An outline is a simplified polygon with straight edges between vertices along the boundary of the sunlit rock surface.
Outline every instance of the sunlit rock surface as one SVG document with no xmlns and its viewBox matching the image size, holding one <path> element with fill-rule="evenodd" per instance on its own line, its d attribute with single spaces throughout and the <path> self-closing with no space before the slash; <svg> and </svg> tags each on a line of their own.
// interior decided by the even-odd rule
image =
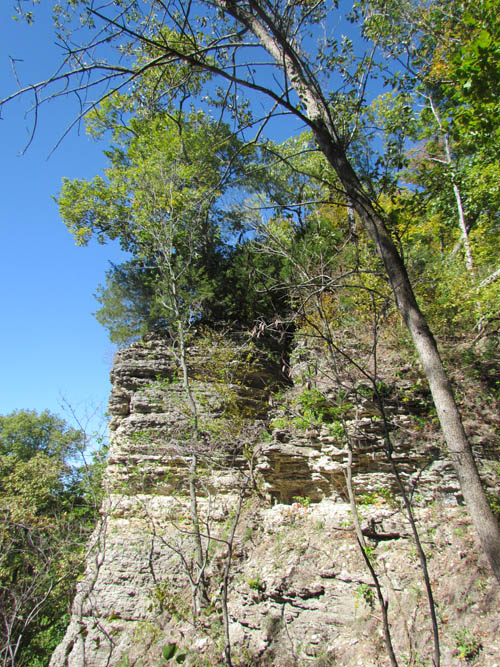
<svg viewBox="0 0 500 667">
<path fill-rule="evenodd" d="M 199 512 L 204 534 L 226 539 L 241 493 L 244 497 L 231 557 L 228 602 L 234 665 L 357 665 L 365 667 L 388 664 L 374 585 L 356 541 L 346 489 L 347 440 L 352 448 L 354 484 L 363 531 L 370 547 L 370 555 L 388 601 L 395 648 L 402 664 L 429 664 L 432 647 L 424 585 L 410 529 L 386 453 L 384 422 L 370 392 L 365 390 L 345 418 L 344 438 L 328 423 L 298 429 L 290 404 L 274 397 L 281 378 L 272 363 L 256 356 L 249 365 L 236 344 L 190 348 L 190 376 L 199 411 L 201 442 L 192 443 L 192 417 L 178 373 L 178 362 L 166 342 L 157 339 L 134 344 L 117 354 L 111 376 L 113 387 L 109 405 L 111 445 L 106 477 L 108 495 L 88 551 L 86 574 L 79 585 L 67 634 L 53 656 L 51 666 L 166 665 L 162 650 L 174 642 L 187 665 L 222 665 L 221 591 L 228 546 L 212 540 L 205 570 L 210 600 L 194 625 L 190 611 L 189 560 L 194 552 L 189 514 L 188 471 L 192 449 L 199 446 L 204 464 L 198 485 Z M 393 457 L 411 499 L 428 558 L 442 637 L 442 665 L 463 665 L 459 647 L 466 641 L 477 663 L 489 667 L 500 664 L 500 641 L 498 631 L 498 589 L 479 550 L 453 472 L 432 419 L 419 417 L 427 397 L 416 398 L 408 380 L 401 379 L 386 391 L 386 418 L 395 448 Z M 496 487 L 495 462 L 485 444 L 491 444 L 490 431 L 475 432 L 482 471 L 493 492 Z M 317 385 L 334 405 L 339 386 L 318 374 Z M 289 395 L 302 391 L 299 379 Z M 359 378 L 350 383 L 355 393 Z"/>
</svg>

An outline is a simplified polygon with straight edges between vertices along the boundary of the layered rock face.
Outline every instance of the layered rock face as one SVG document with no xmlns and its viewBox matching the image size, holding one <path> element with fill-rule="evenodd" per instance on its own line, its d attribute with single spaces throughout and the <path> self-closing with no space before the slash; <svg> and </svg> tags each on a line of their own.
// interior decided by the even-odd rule
<svg viewBox="0 0 500 667">
<path fill-rule="evenodd" d="M 421 405 L 414 397 L 406 403 L 398 398 L 396 388 L 386 393 L 384 422 L 369 391 L 352 382 L 353 402 L 343 388 L 341 412 L 337 412 L 339 387 L 323 373 L 313 380 L 328 402 L 326 417 L 304 425 L 293 412 L 309 389 L 295 388 L 287 405 L 273 393 L 281 379 L 272 364 L 234 344 L 221 340 L 190 346 L 189 355 L 192 394 L 196 404 L 196 421 L 180 377 L 178 361 L 166 341 L 136 343 L 118 353 L 112 372 L 113 391 L 110 400 L 110 455 L 106 474 L 107 496 L 89 551 L 86 575 L 79 584 L 70 625 L 51 662 L 51 667 L 176 664 L 166 648 L 175 644 L 176 656 L 189 665 L 224 664 L 223 599 L 226 592 L 233 665 L 388 665 L 374 585 L 356 539 L 345 487 L 349 448 L 361 523 L 389 608 L 395 648 L 403 664 L 425 664 L 431 655 L 430 628 L 421 573 L 410 529 L 385 452 L 387 429 L 394 435 L 394 459 L 411 496 L 427 554 L 439 612 L 444 666 L 461 664 L 460 647 L 465 641 L 472 657 L 484 665 L 500 664 L 500 644 L 494 620 L 499 599 L 497 589 L 475 542 L 452 469 L 440 446 L 436 429 L 415 420 Z M 196 452 L 196 499 L 204 559 L 204 598 L 201 613 L 193 619 L 192 612 L 195 543 L 190 486 Z M 482 448 L 483 471 L 492 491 L 495 487 L 494 465 Z"/>
<path fill-rule="evenodd" d="M 164 607 L 163 588 L 171 587 L 169 597 L 181 597 L 189 583 L 189 565 L 181 555 L 194 549 L 189 521 L 188 474 L 192 450 L 199 454 L 197 492 L 198 511 L 205 530 L 210 530 L 212 523 L 221 524 L 239 497 L 240 470 L 248 466 L 249 449 L 256 445 L 267 411 L 270 388 L 276 383 L 274 366 L 254 358 L 251 363 L 241 357 L 249 353 L 219 339 L 202 347 L 190 346 L 190 383 L 197 410 L 197 441 L 193 443 L 193 415 L 179 373 L 179 362 L 170 346 L 159 338 L 147 343 L 134 344 L 118 353 L 111 373 L 112 389 L 109 405 L 110 454 L 106 472 L 107 496 L 101 511 L 102 519 L 90 544 L 87 573 L 78 588 L 71 622 L 63 642 L 52 656 L 51 665 L 115 665 L 135 647 L 137 634 Z M 246 476 L 242 484 L 249 485 Z"/>
</svg>

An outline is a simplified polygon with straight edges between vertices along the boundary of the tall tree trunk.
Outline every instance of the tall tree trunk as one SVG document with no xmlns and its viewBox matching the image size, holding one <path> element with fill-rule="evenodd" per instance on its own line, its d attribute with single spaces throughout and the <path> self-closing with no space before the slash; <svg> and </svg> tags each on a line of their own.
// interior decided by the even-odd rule
<svg viewBox="0 0 500 667">
<path fill-rule="evenodd" d="M 433 336 L 417 303 L 404 263 L 386 227 L 384 217 L 364 189 L 349 161 L 328 104 L 315 77 L 309 70 L 308 65 L 270 14 L 266 13 L 266 5 L 258 0 L 249 0 L 250 11 L 233 0 L 218 0 L 217 4 L 250 30 L 284 71 L 304 106 L 319 147 L 337 174 L 353 207 L 357 213 L 383 262 L 394 294 L 396 303 L 412 338 L 428 382 L 446 443 L 460 483 L 461 490 L 480 540 L 482 548 L 498 581 L 500 582 L 500 526 L 489 506 L 469 443 L 467 439 L 449 380 L 446 373 Z"/>
</svg>

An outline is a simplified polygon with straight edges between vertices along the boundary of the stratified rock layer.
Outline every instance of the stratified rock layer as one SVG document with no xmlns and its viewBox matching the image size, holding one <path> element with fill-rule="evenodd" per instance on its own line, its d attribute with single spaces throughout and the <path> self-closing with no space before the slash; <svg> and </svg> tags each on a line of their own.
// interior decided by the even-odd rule
<svg viewBox="0 0 500 667">
<path fill-rule="evenodd" d="M 192 443 L 192 418 L 178 371 L 178 361 L 166 342 L 136 343 L 118 353 L 111 375 L 113 387 L 109 405 L 111 446 L 106 478 L 108 494 L 89 551 L 86 574 L 79 585 L 67 634 L 51 659 L 51 667 L 171 664 L 162 657 L 164 647 L 175 642 L 188 665 L 222 665 L 221 592 L 228 547 L 224 541 L 211 541 L 206 573 L 209 602 L 194 626 L 190 611 L 189 563 L 193 552 L 187 479 L 191 452 L 199 446 L 206 464 L 198 483 L 199 512 L 206 547 L 210 536 L 226 540 L 242 494 L 244 501 L 231 555 L 228 605 L 234 665 L 359 665 L 365 667 L 387 664 L 374 587 L 354 535 L 345 479 L 348 458 L 346 442 L 326 424 L 300 429 L 286 409 L 274 407 L 270 388 L 278 381 L 272 365 L 254 358 L 249 365 L 235 345 L 192 346 L 189 352 L 192 387 L 199 411 L 199 442 Z M 414 421 L 419 405 L 397 400 L 398 386 L 385 400 L 390 427 L 394 432 L 395 460 L 415 503 L 415 512 L 427 552 L 442 634 L 443 665 L 461 665 L 459 641 L 467 641 L 482 666 L 500 665 L 500 645 L 497 632 L 498 590 L 477 548 L 450 463 L 441 450 L 437 430 L 422 427 L 416 434 Z M 430 630 L 422 578 L 411 534 L 385 453 L 383 423 L 370 395 L 358 402 L 345 424 L 353 454 L 354 487 L 360 499 L 361 522 L 389 607 L 395 648 L 403 664 L 424 664 L 431 654 Z M 322 392 L 335 403 L 336 383 L 320 380 Z M 495 481 L 492 461 L 483 460 L 483 471 L 493 490 Z M 255 473 L 246 475 L 251 461 Z"/>
</svg>

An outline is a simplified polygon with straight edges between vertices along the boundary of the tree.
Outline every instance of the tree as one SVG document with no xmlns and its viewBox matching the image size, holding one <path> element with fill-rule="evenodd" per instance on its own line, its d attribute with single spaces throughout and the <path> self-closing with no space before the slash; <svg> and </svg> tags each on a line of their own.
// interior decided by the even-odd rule
<svg viewBox="0 0 500 667">
<path fill-rule="evenodd" d="M 104 11 L 92 1 L 82 4 L 85 23 L 94 31 L 88 43 L 76 47 L 67 39 L 67 54 L 61 70 L 50 81 L 25 88 L 36 93 L 71 77 L 85 77 L 74 85 L 88 89 L 88 74 L 94 72 L 110 81 L 121 76 L 120 86 L 132 82 L 145 72 L 166 69 L 178 62 L 228 83 L 225 90 L 209 91 L 214 103 L 223 104 L 237 120 L 244 122 L 246 109 L 237 94 L 243 90 L 256 94 L 267 109 L 259 133 L 275 114 L 288 114 L 310 128 L 319 149 L 336 173 L 346 200 L 356 212 L 384 265 L 397 307 L 408 329 L 428 381 L 442 429 L 467 504 L 484 551 L 496 576 L 500 581 L 500 528 L 490 509 L 435 340 L 419 307 L 403 260 L 389 231 L 388 219 L 350 151 L 350 144 L 358 132 L 358 125 L 365 107 L 367 79 L 373 70 L 377 44 L 368 45 L 367 52 L 360 59 L 348 37 L 339 41 L 330 36 L 314 41 L 320 24 L 330 26 L 336 6 L 325 2 L 236 0 L 208 0 L 198 3 L 184 3 L 167 0 L 159 0 L 146 3 L 133 2 L 124 10 L 120 1 L 109 3 Z M 135 53 L 143 44 L 142 57 L 136 60 L 109 60 L 109 41 L 120 42 L 119 54 Z M 60 25 L 69 25 L 80 4 L 71 2 L 64 6 L 57 5 Z M 357 4 L 352 18 L 362 27 L 363 15 Z M 95 57 L 104 41 L 106 51 L 101 61 Z"/>
<path fill-rule="evenodd" d="M 397 61 L 401 69 L 388 80 L 392 91 L 379 96 L 372 104 L 372 124 L 383 128 L 384 150 L 378 159 L 379 169 L 383 174 L 393 232 L 400 243 L 420 302 L 433 329 L 444 337 L 464 340 L 474 332 L 474 342 L 492 340 L 497 333 L 500 310 L 498 255 L 500 251 L 498 225 L 500 163 L 495 135 L 498 130 L 494 91 L 497 83 L 499 31 L 498 14 L 487 0 L 476 3 L 448 1 L 444 3 L 382 3 L 377 0 L 368 0 L 362 4 L 368 19 L 366 29 L 371 38 L 379 40 L 387 61 Z"/>
<path fill-rule="evenodd" d="M 146 266 L 139 260 L 133 259 L 120 265 L 112 264 L 110 270 L 106 274 L 106 284 L 98 286 L 95 298 L 101 306 L 95 314 L 96 318 L 108 331 L 112 342 L 117 343 L 125 343 L 156 330 L 166 329 L 166 323 L 162 322 L 160 315 L 155 311 L 155 294 L 153 286 L 157 271 Z"/>
<path fill-rule="evenodd" d="M 498 64 L 495 46 L 499 41 L 499 21 L 488 0 L 477 3 L 459 3 L 452 1 L 428 6 L 407 2 L 392 5 L 382 4 L 375 0 L 367 0 L 364 4 L 365 12 L 371 16 L 366 29 L 370 37 L 379 39 L 387 59 L 398 59 L 402 70 L 390 80 L 393 90 L 375 100 L 376 122 L 384 127 L 385 139 L 383 162 L 391 175 L 396 188 L 405 188 L 410 181 L 412 189 L 405 192 L 406 198 L 424 203 L 424 214 L 433 215 L 440 220 L 444 258 L 450 263 L 463 247 L 467 269 L 473 286 L 475 277 L 478 283 L 497 267 L 498 245 L 495 234 L 498 206 L 498 151 L 490 136 L 495 134 L 496 115 L 494 104 Z M 456 229 L 461 231 L 457 244 Z"/>
<path fill-rule="evenodd" d="M 20 460 L 27 461 L 39 453 L 50 458 L 66 461 L 78 451 L 83 445 L 83 433 L 79 430 L 72 428 L 62 419 L 46 410 L 38 415 L 35 411 L 27 410 L 19 410 L 5 416 L 0 416 L 0 455 L 13 455 Z"/>
<path fill-rule="evenodd" d="M 112 135 L 112 149 L 105 151 L 110 163 L 103 175 L 90 180 L 64 180 L 58 201 L 62 218 L 79 244 L 85 245 L 93 235 L 101 242 L 116 238 L 134 258 L 108 271 L 105 285 L 99 287 L 96 297 L 101 305 L 96 317 L 109 331 L 113 342 L 124 343 L 148 332 L 172 333 L 172 321 L 163 302 L 166 285 L 173 277 L 165 275 L 165 262 L 171 265 L 180 294 L 178 303 L 189 304 L 190 312 L 186 322 L 209 325 L 231 322 L 244 327 L 251 326 L 257 316 L 271 316 L 284 305 L 284 300 L 266 291 L 262 281 L 266 271 L 279 272 L 279 266 L 272 266 L 256 253 L 255 243 L 246 237 L 250 215 L 239 202 L 244 194 L 262 183 L 262 176 L 252 174 L 243 180 L 243 166 L 253 165 L 256 150 L 233 137 L 226 125 L 215 122 L 200 112 L 170 114 L 149 108 L 131 115 L 135 99 L 143 95 L 149 82 L 137 83 L 134 95 L 118 95 L 96 110 L 88 124 L 88 132 L 98 139 L 106 132 Z M 117 117 L 122 108 L 128 110 L 128 118 Z M 272 186 L 276 194 L 285 184 L 278 182 Z"/>
<path fill-rule="evenodd" d="M 87 484 L 91 479 L 85 478 L 82 471 L 70 466 L 68 460 L 85 446 L 86 436 L 81 430 L 72 428 L 62 419 L 46 411 L 38 415 L 35 411 L 22 410 L 0 417 L 0 659 L 1 665 L 24 665 L 43 666 L 64 632 L 74 589 L 75 575 L 81 571 L 83 563 L 83 547 L 92 528 L 97 508 L 86 499 Z"/>
<path fill-rule="evenodd" d="M 142 327 L 156 324 L 171 330 L 171 315 L 164 302 L 165 283 L 175 279 L 179 306 L 183 304 L 185 322 L 221 320 L 219 301 L 227 255 L 232 250 L 234 234 L 244 232 L 242 218 L 229 207 L 221 205 L 223 196 L 231 189 L 236 192 L 240 186 L 242 159 L 251 157 L 250 149 L 245 150 L 226 125 L 216 123 L 202 113 L 178 114 L 175 118 L 163 112 L 135 115 L 124 123 L 117 123 L 113 112 L 122 100 L 122 96 L 96 113 L 89 130 L 100 134 L 109 129 L 113 134 L 112 150 L 106 152 L 110 162 L 104 178 L 99 176 L 90 181 L 65 179 L 58 201 L 62 218 L 79 244 L 85 245 L 93 234 L 102 242 L 108 239 L 119 239 L 122 247 L 134 255 L 134 260 L 114 269 L 108 276 L 108 287 L 98 296 L 105 307 L 99 315 L 111 328 L 122 321 L 125 331 L 113 330 L 114 336 L 127 338 Z M 165 275 L 166 263 L 170 266 L 170 276 Z"/>
</svg>

